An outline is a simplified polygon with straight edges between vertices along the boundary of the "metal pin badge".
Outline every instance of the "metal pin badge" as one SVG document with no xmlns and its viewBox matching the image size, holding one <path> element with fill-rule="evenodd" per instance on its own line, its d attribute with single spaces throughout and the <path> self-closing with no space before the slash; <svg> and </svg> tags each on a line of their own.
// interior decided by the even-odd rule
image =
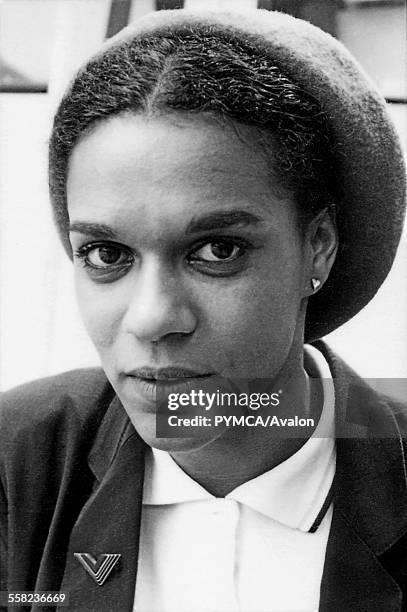
<svg viewBox="0 0 407 612">
<path fill-rule="evenodd" d="M 96 560 L 90 553 L 74 553 L 75 557 L 98 585 L 101 586 L 105 583 L 111 572 L 118 562 L 122 554 L 102 553 Z"/>
</svg>

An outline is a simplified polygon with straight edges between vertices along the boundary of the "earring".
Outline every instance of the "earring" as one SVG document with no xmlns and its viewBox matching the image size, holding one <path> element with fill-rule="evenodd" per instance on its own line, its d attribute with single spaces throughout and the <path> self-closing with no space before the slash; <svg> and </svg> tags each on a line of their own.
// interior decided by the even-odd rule
<svg viewBox="0 0 407 612">
<path fill-rule="evenodd" d="M 314 292 L 317 291 L 321 284 L 321 281 L 317 278 L 313 278 L 315 277 L 311 278 L 311 282 L 312 288 Z"/>
</svg>

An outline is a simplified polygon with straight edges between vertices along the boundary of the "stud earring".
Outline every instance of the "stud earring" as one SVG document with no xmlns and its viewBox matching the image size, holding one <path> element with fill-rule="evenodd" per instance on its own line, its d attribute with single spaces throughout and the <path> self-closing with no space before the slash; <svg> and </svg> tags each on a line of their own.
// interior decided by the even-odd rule
<svg viewBox="0 0 407 612">
<path fill-rule="evenodd" d="M 313 278 L 315 277 L 311 278 L 311 282 L 312 288 L 314 292 L 320 287 L 321 283 L 321 281 L 317 278 Z"/>
</svg>

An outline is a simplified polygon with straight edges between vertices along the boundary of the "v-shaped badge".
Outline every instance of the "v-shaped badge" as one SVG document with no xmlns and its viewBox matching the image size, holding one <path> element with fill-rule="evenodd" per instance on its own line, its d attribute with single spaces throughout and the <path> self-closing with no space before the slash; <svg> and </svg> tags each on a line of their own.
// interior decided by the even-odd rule
<svg viewBox="0 0 407 612">
<path fill-rule="evenodd" d="M 122 554 L 102 553 L 96 560 L 90 553 L 74 553 L 75 558 L 80 562 L 83 567 L 100 587 L 103 585 L 118 562 Z"/>
</svg>

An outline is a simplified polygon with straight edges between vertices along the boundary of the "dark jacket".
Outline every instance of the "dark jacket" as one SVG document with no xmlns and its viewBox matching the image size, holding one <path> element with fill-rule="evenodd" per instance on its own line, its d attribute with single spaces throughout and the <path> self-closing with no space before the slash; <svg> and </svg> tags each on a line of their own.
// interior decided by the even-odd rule
<svg viewBox="0 0 407 612">
<path fill-rule="evenodd" d="M 131 612 L 134 600 L 142 493 L 145 444 L 138 436 L 101 369 L 75 371 L 24 385 L 3 395 L 1 417 L 0 507 L 2 551 L 1 564 L 1 591 L 60 591 L 69 594 L 69 605 L 58 609 L 73 612 Z M 403 405 L 375 393 L 322 343 L 317 344 L 329 361 L 336 387 L 337 470 L 334 482 L 334 510 L 321 587 L 320 610 L 326 612 L 396 612 L 407 609 L 407 489 L 405 456 L 407 431 L 407 412 Z M 103 553 L 120 553 L 122 558 L 103 586 L 97 586 L 74 556 L 73 552 L 90 553 L 96 558 Z"/>
</svg>

